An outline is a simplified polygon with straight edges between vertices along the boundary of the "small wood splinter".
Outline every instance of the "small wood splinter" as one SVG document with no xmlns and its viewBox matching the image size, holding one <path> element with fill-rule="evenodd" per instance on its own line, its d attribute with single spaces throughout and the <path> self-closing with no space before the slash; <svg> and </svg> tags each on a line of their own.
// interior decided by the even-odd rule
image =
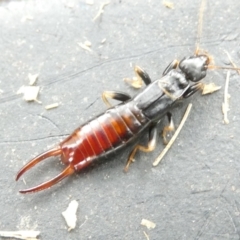
<svg viewBox="0 0 240 240">
<path fill-rule="evenodd" d="M 107 2 L 102 4 L 101 5 L 98 12 L 94 18 L 93 17 L 93 21 L 94 21 L 102 15 L 100 14 L 103 14 L 105 6 L 106 6 L 111 2 Z"/>
<path fill-rule="evenodd" d="M 0 237 L 13 238 L 27 240 L 37 240 L 37 238 L 40 234 L 40 231 L 32 231 L 28 230 L 30 231 L 0 231 Z"/>
<path fill-rule="evenodd" d="M 227 113 L 229 110 L 229 100 L 230 96 L 228 92 L 229 81 L 230 77 L 230 71 L 228 71 L 227 74 L 225 86 L 224 97 L 224 102 L 222 104 L 222 110 L 224 117 L 224 122 L 225 124 L 229 124 L 229 120 L 227 114 Z"/>
</svg>

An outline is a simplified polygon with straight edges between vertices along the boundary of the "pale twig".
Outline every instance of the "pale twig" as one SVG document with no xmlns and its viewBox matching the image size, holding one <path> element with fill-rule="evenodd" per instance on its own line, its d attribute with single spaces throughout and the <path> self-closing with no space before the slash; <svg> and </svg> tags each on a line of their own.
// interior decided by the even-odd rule
<svg viewBox="0 0 240 240">
<path fill-rule="evenodd" d="M 202 29 L 203 17 L 203 13 L 205 8 L 206 0 L 202 0 L 199 12 L 198 28 L 197 35 L 196 48 L 196 52 L 200 51 L 199 50 L 200 43 L 200 39 L 202 34 Z"/>
<path fill-rule="evenodd" d="M 0 231 L 0 236 L 3 237 L 11 238 L 24 239 L 24 240 L 27 239 L 35 239 L 37 240 L 37 237 L 40 233 L 40 231 Z"/>
<path fill-rule="evenodd" d="M 59 106 L 59 103 L 55 103 L 47 105 L 46 104 L 45 109 L 48 110 L 55 108 Z"/>
<path fill-rule="evenodd" d="M 240 70 L 232 60 L 232 59 L 229 53 L 225 50 L 224 50 L 227 55 L 230 62 L 235 69 L 236 67 L 236 70 L 240 76 Z"/>
<path fill-rule="evenodd" d="M 153 166 L 157 166 L 162 159 L 171 147 L 174 142 L 175 141 L 183 126 L 189 114 L 192 107 L 192 104 L 190 103 L 187 108 L 185 113 L 179 126 L 173 136 L 170 140 L 166 146 L 160 154 L 153 163 Z"/>
<path fill-rule="evenodd" d="M 101 5 L 97 14 L 93 19 L 93 21 L 94 21 L 101 16 L 101 13 L 102 15 L 104 11 L 104 7 L 108 5 L 110 2 L 105 3 L 101 4 Z"/>
<path fill-rule="evenodd" d="M 150 239 L 146 232 L 144 230 L 143 232 L 145 236 L 146 236 L 147 240 L 151 240 Z"/>
<path fill-rule="evenodd" d="M 229 72 L 228 70 L 225 84 L 224 97 L 224 102 L 222 104 L 222 110 L 224 117 L 224 122 L 225 124 L 229 124 L 229 119 L 228 121 L 227 113 L 229 110 L 229 96 L 230 98 L 228 91 L 229 82 L 230 76 L 230 70 Z"/>
</svg>

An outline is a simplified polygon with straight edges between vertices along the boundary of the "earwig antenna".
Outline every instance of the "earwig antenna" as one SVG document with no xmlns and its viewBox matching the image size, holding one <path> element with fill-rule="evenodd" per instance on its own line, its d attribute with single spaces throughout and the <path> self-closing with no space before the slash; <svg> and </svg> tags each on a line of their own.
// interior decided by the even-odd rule
<svg viewBox="0 0 240 240">
<path fill-rule="evenodd" d="M 233 67 L 237 68 L 236 64 L 234 63 L 229 53 L 227 52 L 229 51 L 224 50 L 227 55 L 229 60 Z M 240 69 L 237 69 L 238 74 L 240 75 Z"/>
<path fill-rule="evenodd" d="M 199 12 L 198 27 L 197 35 L 196 48 L 195 53 L 197 56 L 200 50 L 200 41 L 202 33 L 203 13 L 205 8 L 206 2 L 206 0 L 202 0 L 201 3 L 200 9 Z"/>
<path fill-rule="evenodd" d="M 240 71 L 240 68 L 234 67 L 225 67 L 213 65 L 208 65 L 208 69 L 224 69 L 233 70 Z"/>
</svg>

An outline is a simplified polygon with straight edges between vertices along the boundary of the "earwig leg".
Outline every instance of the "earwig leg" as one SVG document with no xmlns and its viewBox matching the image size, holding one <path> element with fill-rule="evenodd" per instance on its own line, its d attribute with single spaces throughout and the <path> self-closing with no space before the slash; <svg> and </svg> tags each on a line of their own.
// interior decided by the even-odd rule
<svg viewBox="0 0 240 240">
<path fill-rule="evenodd" d="M 179 61 L 175 59 L 175 60 L 172 61 L 166 68 L 163 73 L 163 77 L 164 76 L 169 73 L 172 69 L 176 69 L 179 63 Z"/>
<path fill-rule="evenodd" d="M 74 173 L 74 168 L 70 165 L 66 167 L 59 175 L 52 179 L 35 187 L 18 191 L 21 193 L 29 193 L 34 192 L 41 191 L 45 189 L 49 188 L 53 185 L 57 183 L 68 176 Z"/>
<path fill-rule="evenodd" d="M 18 173 L 16 177 L 16 181 L 27 171 L 38 163 L 49 157 L 54 156 L 61 154 L 61 149 L 60 147 L 56 147 L 56 148 L 51 149 L 39 155 L 26 164 Z"/>
<path fill-rule="evenodd" d="M 131 99 L 131 96 L 125 93 L 113 91 L 104 91 L 102 94 L 102 98 L 104 102 L 108 107 L 112 107 L 112 106 L 108 100 L 108 98 L 114 99 L 120 101 L 122 101 L 123 102 Z"/>
<path fill-rule="evenodd" d="M 137 76 L 138 76 L 144 81 L 145 85 L 148 85 L 152 82 L 150 77 L 147 72 L 138 66 L 135 66 L 134 70 Z"/>
<path fill-rule="evenodd" d="M 148 85 L 152 82 L 150 77 L 149 76 L 147 72 L 138 66 L 135 66 L 134 70 L 135 72 L 136 77 L 132 79 L 127 78 L 123 79 L 132 86 L 136 88 L 141 88 L 142 86 L 142 81 L 146 84 L 144 85 Z"/>
<path fill-rule="evenodd" d="M 167 115 L 169 123 L 167 126 L 165 126 L 162 133 L 163 141 L 165 145 L 168 143 L 167 137 L 167 133 L 171 132 L 175 130 L 173 121 L 172 114 L 169 112 L 167 112 Z"/>
<path fill-rule="evenodd" d="M 196 92 L 202 89 L 203 89 L 204 84 L 200 82 L 197 83 L 192 85 L 191 85 L 183 95 L 183 98 L 187 98 L 194 94 Z"/>
<path fill-rule="evenodd" d="M 157 129 L 156 125 L 153 125 L 149 130 L 149 141 L 147 146 L 138 145 L 136 146 L 135 147 L 130 154 L 128 160 L 124 169 L 125 172 L 127 172 L 130 165 L 134 160 L 134 157 L 138 149 L 139 150 L 145 152 L 150 152 L 154 150 L 156 145 L 157 135 Z"/>
</svg>

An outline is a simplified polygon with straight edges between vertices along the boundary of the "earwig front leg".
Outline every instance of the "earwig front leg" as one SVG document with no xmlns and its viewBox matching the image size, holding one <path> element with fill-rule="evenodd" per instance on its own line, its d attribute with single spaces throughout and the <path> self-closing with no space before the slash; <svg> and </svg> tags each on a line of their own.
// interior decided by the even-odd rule
<svg viewBox="0 0 240 240">
<path fill-rule="evenodd" d="M 157 135 L 157 126 L 156 124 L 152 126 L 151 126 L 149 130 L 149 141 L 147 146 L 138 145 L 134 147 L 134 148 L 130 154 L 128 160 L 124 169 L 125 172 L 127 172 L 131 163 L 134 161 L 134 157 L 138 149 L 139 150 L 145 152 L 150 152 L 154 150 L 156 145 Z"/>
<path fill-rule="evenodd" d="M 173 131 L 175 130 L 173 121 L 172 114 L 169 112 L 167 112 L 167 115 L 169 124 L 166 126 L 164 128 L 162 133 L 163 141 L 165 145 L 168 144 L 167 135 L 168 133 Z"/>
<path fill-rule="evenodd" d="M 200 82 L 196 83 L 190 86 L 187 90 L 183 95 L 183 98 L 187 98 L 191 96 L 196 92 L 203 89 L 204 84 Z"/>
<path fill-rule="evenodd" d="M 125 81 L 131 85 L 132 86 L 136 88 L 141 88 L 142 86 L 142 81 L 146 84 L 144 85 L 148 85 L 152 82 L 150 77 L 149 76 L 147 72 L 138 66 L 135 66 L 134 70 L 136 75 L 136 77 L 132 79 L 128 78 L 125 78 L 124 81 Z"/>
<path fill-rule="evenodd" d="M 124 102 L 131 99 L 131 96 L 125 93 L 113 91 L 104 91 L 102 94 L 102 98 L 104 102 L 108 107 L 112 107 L 112 106 L 108 100 L 108 98 L 114 99 L 120 101 Z"/>
<path fill-rule="evenodd" d="M 163 73 L 163 77 L 164 76 L 169 73 L 172 69 L 176 69 L 179 63 L 179 61 L 175 59 L 175 60 L 172 61 L 166 68 Z"/>
</svg>

